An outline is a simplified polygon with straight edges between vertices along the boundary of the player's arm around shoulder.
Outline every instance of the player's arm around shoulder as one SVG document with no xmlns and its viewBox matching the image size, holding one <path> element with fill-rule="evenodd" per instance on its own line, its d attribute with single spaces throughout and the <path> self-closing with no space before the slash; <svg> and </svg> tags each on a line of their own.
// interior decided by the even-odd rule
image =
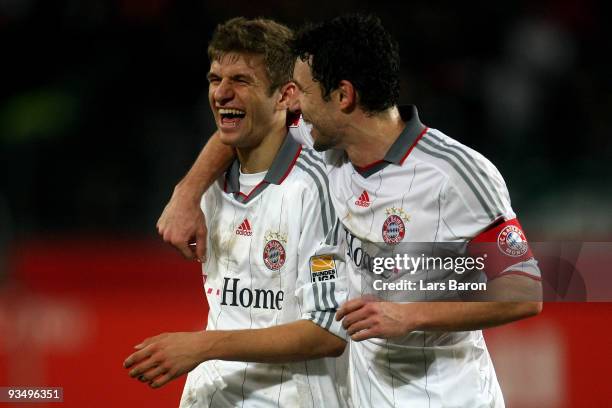
<svg viewBox="0 0 612 408">
<path fill-rule="evenodd" d="M 203 194 L 208 188 L 225 170 L 236 155 L 232 147 L 222 144 L 216 132 L 211 137 L 184 178 L 177 184 L 157 223 L 157 229 L 163 240 L 176 248 L 187 259 L 203 262 L 205 256 L 206 248 L 206 237 L 207 231 L 205 219 L 200 207 L 200 200 Z"/>
</svg>

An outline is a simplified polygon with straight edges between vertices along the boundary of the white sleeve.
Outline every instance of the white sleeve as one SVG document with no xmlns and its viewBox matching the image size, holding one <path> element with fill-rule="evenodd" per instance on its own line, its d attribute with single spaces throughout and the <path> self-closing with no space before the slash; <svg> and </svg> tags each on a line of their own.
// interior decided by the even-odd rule
<svg viewBox="0 0 612 408">
<path fill-rule="evenodd" d="M 462 168 L 458 166 L 458 171 L 449 173 L 449 177 L 443 192 L 442 216 L 446 224 L 456 237 L 463 239 L 470 240 L 486 230 L 489 226 L 500 219 L 507 220 L 517 218 L 511 206 L 508 190 L 502 177 L 496 167 L 485 158 L 473 151 L 472 155 L 468 157 L 471 162 L 469 166 Z"/>
<path fill-rule="evenodd" d="M 444 225 L 449 229 L 457 240 L 469 241 L 468 250 L 478 248 L 486 254 L 486 276 L 491 279 L 508 274 L 519 274 L 540 280 L 541 273 L 530 250 L 523 230 L 511 206 L 509 194 L 505 183 L 497 168 L 482 156 L 474 154 L 471 159 L 476 170 L 471 173 L 467 170 L 462 175 L 455 173 L 448 180 L 443 192 L 442 216 Z M 510 248 L 503 239 L 507 235 L 510 230 L 523 244 L 517 243 L 515 248 Z"/>
<path fill-rule="evenodd" d="M 311 133 L 312 125 L 303 121 L 301 115 L 296 125 L 291 125 L 289 128 L 289 132 L 295 141 L 310 148 L 314 147 L 313 146 L 313 139 Z"/>
<path fill-rule="evenodd" d="M 339 321 L 335 321 L 335 314 L 340 305 L 347 300 L 347 287 L 346 268 L 344 260 L 344 252 L 341 247 L 339 221 L 335 220 L 329 223 L 331 228 L 325 237 L 323 218 L 327 216 L 322 200 L 328 200 L 326 204 L 331 205 L 327 197 L 320 197 L 316 189 L 307 189 L 304 194 L 303 199 L 302 230 L 300 240 L 298 266 L 298 279 L 296 285 L 296 296 L 301 306 L 301 318 L 311 321 L 341 338 L 346 339 L 346 332 Z"/>
</svg>

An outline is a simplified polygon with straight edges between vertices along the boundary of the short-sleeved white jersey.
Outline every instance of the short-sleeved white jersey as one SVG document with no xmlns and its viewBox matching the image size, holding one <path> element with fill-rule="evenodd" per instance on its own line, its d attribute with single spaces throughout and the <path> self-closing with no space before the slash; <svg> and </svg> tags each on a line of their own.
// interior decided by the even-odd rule
<svg viewBox="0 0 612 408">
<path fill-rule="evenodd" d="M 203 195 L 202 206 L 208 224 L 207 259 L 203 267 L 204 288 L 209 306 L 207 330 L 227 330 L 264 328 L 301 319 L 312 320 L 329 329 L 333 324 L 326 325 L 328 316 L 346 299 L 344 264 L 330 251 L 326 250 L 325 237 L 332 232 L 336 218 L 329 199 L 328 182 L 321 159 L 316 153 L 287 137 L 263 180 L 249 192 L 240 192 L 239 175 L 239 162 L 235 161 L 224 175 Z M 291 364 L 267 364 L 212 360 L 201 364 L 189 373 L 181 401 L 181 408 L 194 407 L 258 406 L 303 407 L 321 406 L 321 400 L 331 407 L 344 406 L 345 396 L 339 395 L 346 384 L 347 358 L 341 357 L 314 360 Z"/>
<path fill-rule="evenodd" d="M 457 243 L 456 248 L 466 248 L 469 242 L 488 230 L 497 223 L 515 219 L 505 182 L 495 167 L 480 154 L 436 130 L 427 128 L 420 121 L 415 107 L 399 109 L 407 125 L 383 159 L 364 168 L 354 167 L 344 152 L 330 151 L 325 153 L 332 203 L 344 230 L 349 281 L 349 299 L 373 292 L 370 283 L 372 259 L 382 253 L 392 253 L 403 244 L 414 243 Z M 391 406 L 436 407 L 440 406 L 475 407 L 503 406 L 503 399 L 481 331 L 435 333 L 418 331 L 396 340 L 373 339 L 360 342 L 350 342 L 350 391 L 356 407 Z M 529 275 L 537 279 L 540 274 L 535 261 L 527 260 L 506 270 Z M 296 139 L 312 146 L 309 126 L 303 123 L 290 130 Z M 424 275 L 430 271 L 418 271 Z"/>
</svg>

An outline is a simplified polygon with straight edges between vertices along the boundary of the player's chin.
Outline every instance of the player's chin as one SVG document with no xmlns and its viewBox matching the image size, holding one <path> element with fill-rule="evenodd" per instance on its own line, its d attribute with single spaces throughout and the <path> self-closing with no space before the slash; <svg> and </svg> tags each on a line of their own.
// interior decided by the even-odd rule
<svg viewBox="0 0 612 408">
<path fill-rule="evenodd" d="M 317 128 L 312 128 L 311 133 L 313 140 L 313 148 L 317 151 L 322 152 L 330 149 L 335 148 L 335 144 L 332 138 L 327 137 L 319 132 Z"/>
<path fill-rule="evenodd" d="M 241 136 L 242 132 L 238 129 L 226 129 L 218 128 L 219 139 L 223 144 L 231 146 L 237 146 L 241 140 Z"/>
</svg>

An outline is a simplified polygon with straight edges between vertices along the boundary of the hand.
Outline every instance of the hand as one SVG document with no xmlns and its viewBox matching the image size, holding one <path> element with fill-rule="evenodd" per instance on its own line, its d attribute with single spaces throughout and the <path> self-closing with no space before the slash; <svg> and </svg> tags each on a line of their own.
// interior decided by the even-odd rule
<svg viewBox="0 0 612 408">
<path fill-rule="evenodd" d="M 138 378 L 141 382 L 149 383 L 152 388 L 159 388 L 174 379 L 190 371 L 203 361 L 201 356 L 202 350 L 201 341 L 205 332 L 178 332 L 176 333 L 165 333 L 147 339 L 134 347 L 138 350 L 127 358 L 124 363 L 124 368 L 131 369 L 128 374 L 134 378 Z"/>
<path fill-rule="evenodd" d="M 408 305 L 388 302 L 384 302 L 372 297 L 368 296 L 347 301 L 339 310 L 336 315 L 336 320 L 341 321 L 343 326 L 354 341 L 360 341 L 372 338 L 392 338 L 402 336 L 415 329 L 414 323 L 406 311 Z"/>
<path fill-rule="evenodd" d="M 206 227 L 204 216 L 199 204 L 199 199 L 195 199 L 185 194 L 177 187 L 174 191 L 170 200 L 164 209 L 157 223 L 158 232 L 163 238 L 165 242 L 170 244 L 180 251 L 183 256 L 187 259 L 201 262 L 205 262 L 207 228 Z"/>
</svg>

